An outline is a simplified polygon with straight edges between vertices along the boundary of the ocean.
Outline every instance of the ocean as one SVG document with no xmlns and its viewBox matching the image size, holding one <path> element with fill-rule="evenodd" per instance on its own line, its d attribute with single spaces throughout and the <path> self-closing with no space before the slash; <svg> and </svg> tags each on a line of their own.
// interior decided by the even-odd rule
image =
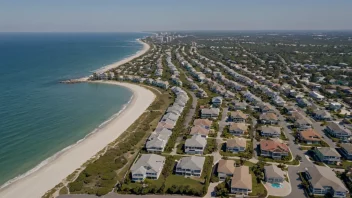
<svg viewBox="0 0 352 198">
<path fill-rule="evenodd" d="M 112 85 L 98 84 L 59 84 L 60 80 L 89 76 L 93 71 L 109 64 L 116 62 L 134 54 L 142 49 L 142 45 L 135 40 L 148 35 L 144 33 L 0 33 L 0 185 L 39 166 L 45 164 L 47 158 L 82 139 L 124 108 L 132 96 L 132 92 L 128 89 Z"/>
</svg>

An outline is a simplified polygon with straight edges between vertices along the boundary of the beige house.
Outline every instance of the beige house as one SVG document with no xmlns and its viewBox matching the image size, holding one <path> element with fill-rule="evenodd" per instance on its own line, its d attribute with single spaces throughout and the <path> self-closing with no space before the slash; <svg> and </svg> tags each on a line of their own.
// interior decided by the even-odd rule
<svg viewBox="0 0 352 198">
<path fill-rule="evenodd" d="M 230 133 L 235 136 L 239 136 L 243 135 L 247 133 L 248 127 L 245 123 L 231 123 L 229 129 L 229 133 Z"/>
<path fill-rule="evenodd" d="M 235 194 L 248 195 L 252 190 L 252 177 L 250 173 L 249 172 L 249 167 L 247 166 L 243 166 L 239 167 L 236 167 L 231 181 L 231 193 Z"/>
<path fill-rule="evenodd" d="M 228 139 L 226 143 L 226 151 L 236 153 L 240 152 L 244 152 L 246 149 L 247 143 L 246 139 L 242 138 L 238 138 L 236 137 L 232 139 Z"/>
<path fill-rule="evenodd" d="M 230 119 L 232 122 L 239 123 L 244 123 L 246 121 L 247 117 L 247 115 L 245 115 L 242 111 L 238 110 L 236 111 L 234 111 L 230 113 Z"/>
<path fill-rule="evenodd" d="M 224 181 L 226 178 L 227 177 L 232 177 L 235 170 L 235 161 L 233 160 L 225 160 L 221 159 L 218 163 L 217 172 L 218 172 L 218 176 L 220 181 Z"/>
</svg>

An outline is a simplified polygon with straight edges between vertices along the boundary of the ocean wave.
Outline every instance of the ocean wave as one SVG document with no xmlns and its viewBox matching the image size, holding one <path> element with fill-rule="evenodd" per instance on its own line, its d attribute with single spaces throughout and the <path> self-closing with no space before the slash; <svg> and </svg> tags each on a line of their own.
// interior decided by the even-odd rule
<svg viewBox="0 0 352 198">
<path fill-rule="evenodd" d="M 133 99 L 135 95 L 132 95 L 128 102 L 122 106 L 121 110 L 120 110 L 115 114 L 101 124 L 91 132 L 88 134 L 83 138 L 79 140 L 75 143 L 69 146 L 68 146 L 61 150 L 56 153 L 50 157 L 44 160 L 37 165 L 36 166 L 25 173 L 17 176 L 0 186 L 0 190 L 7 187 L 8 186 L 34 173 L 42 168 L 59 157 L 60 156 L 67 151 L 72 148 L 79 144 L 88 138 L 92 135 L 96 134 L 99 130 L 103 128 L 113 120 L 119 116 L 129 105 Z"/>
</svg>

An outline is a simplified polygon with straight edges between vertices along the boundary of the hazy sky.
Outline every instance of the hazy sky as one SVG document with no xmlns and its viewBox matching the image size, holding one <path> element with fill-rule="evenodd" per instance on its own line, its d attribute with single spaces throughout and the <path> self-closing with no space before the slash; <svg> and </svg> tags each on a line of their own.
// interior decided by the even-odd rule
<svg viewBox="0 0 352 198">
<path fill-rule="evenodd" d="M 183 30 L 343 30 L 352 30 L 352 0 L 228 0 L 0 0 L 0 32 L 35 31 L 87 31 L 91 32 L 122 31 Z"/>
</svg>

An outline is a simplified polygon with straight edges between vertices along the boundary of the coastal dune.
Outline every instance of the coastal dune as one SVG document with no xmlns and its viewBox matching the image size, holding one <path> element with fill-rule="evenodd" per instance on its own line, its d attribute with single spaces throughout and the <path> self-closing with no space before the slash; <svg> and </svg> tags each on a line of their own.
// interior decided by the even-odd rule
<svg viewBox="0 0 352 198">
<path fill-rule="evenodd" d="M 99 82 L 102 83 L 107 83 L 125 87 L 131 90 L 133 93 L 132 99 L 125 109 L 116 117 L 92 134 L 63 152 L 50 162 L 31 174 L 12 183 L 0 190 L 0 197 L 5 198 L 23 197 L 28 198 L 39 198 L 73 172 L 106 146 L 117 138 L 132 124 L 137 120 L 155 99 L 154 93 L 147 89 L 137 85 L 125 83 L 113 82 Z"/>
</svg>

